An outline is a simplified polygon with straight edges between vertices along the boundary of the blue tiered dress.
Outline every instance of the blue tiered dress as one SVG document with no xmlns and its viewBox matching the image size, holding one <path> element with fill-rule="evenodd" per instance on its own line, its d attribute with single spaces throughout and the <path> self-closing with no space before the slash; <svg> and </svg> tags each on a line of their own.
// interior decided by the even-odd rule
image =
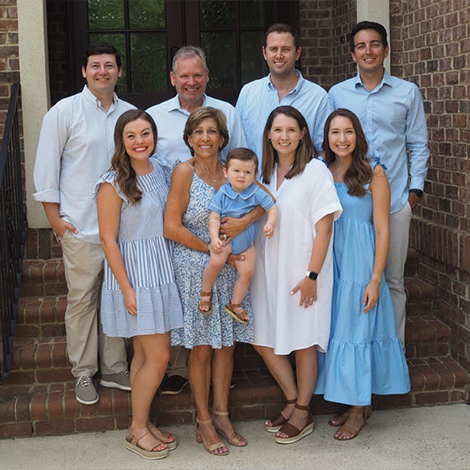
<svg viewBox="0 0 470 470">
<path fill-rule="evenodd" d="M 136 292 L 137 304 L 137 316 L 130 315 L 125 306 L 122 291 L 106 260 L 104 268 L 104 277 L 101 301 L 101 320 L 104 332 L 111 337 L 129 337 L 163 333 L 183 326 L 182 308 L 174 277 L 173 267 L 171 261 L 171 245 L 163 236 L 163 218 L 168 190 L 162 166 L 153 157 L 150 160 L 154 168 L 149 174 L 137 176 L 137 184 L 142 193 L 142 200 L 136 204 L 129 204 L 116 181 L 116 171 L 106 172 L 96 184 L 95 197 L 102 183 L 111 183 L 122 200 L 118 238 L 118 243 L 129 280 Z"/>
<path fill-rule="evenodd" d="M 315 394 L 323 394 L 326 400 L 350 405 L 365 406 L 371 404 L 371 394 L 387 395 L 407 393 L 410 389 L 409 374 L 401 343 L 397 335 L 393 305 L 388 287 L 383 275 L 380 286 L 380 297 L 377 305 L 366 313 L 363 312 L 363 300 L 364 292 L 372 276 L 375 252 L 375 234 L 372 218 L 372 196 L 368 190 L 363 198 L 349 195 L 347 185 L 343 183 L 334 183 L 343 209 L 343 214 L 334 224 L 334 278 L 333 301 L 330 339 L 327 354 L 319 353 L 319 374 Z"/>
</svg>

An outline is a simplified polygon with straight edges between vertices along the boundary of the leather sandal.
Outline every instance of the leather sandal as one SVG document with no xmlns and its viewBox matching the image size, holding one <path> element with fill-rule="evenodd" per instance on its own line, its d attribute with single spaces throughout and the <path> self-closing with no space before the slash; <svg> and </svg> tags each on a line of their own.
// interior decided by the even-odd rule
<svg viewBox="0 0 470 470">
<path fill-rule="evenodd" d="M 329 425 L 333 427 L 338 427 L 343 425 L 347 420 L 349 416 L 349 407 L 344 413 L 333 416 L 328 422 Z M 369 419 L 372 415 L 372 409 L 371 405 L 370 405 L 366 407 L 366 411 L 365 411 L 367 419 Z"/>
<path fill-rule="evenodd" d="M 223 456 L 228 455 L 229 451 L 224 452 L 214 453 L 215 450 L 225 447 L 224 442 L 220 440 L 212 444 L 206 444 L 203 436 L 199 428 L 199 424 L 208 424 L 212 423 L 212 418 L 207 419 L 203 420 L 196 418 L 196 442 L 202 443 L 207 451 L 211 454 L 217 456 Z"/>
<path fill-rule="evenodd" d="M 281 437 L 275 436 L 275 442 L 282 444 L 292 444 L 312 433 L 314 429 L 314 422 L 309 410 L 310 406 L 303 406 L 296 403 L 295 408 L 302 411 L 308 410 L 307 422 L 305 426 L 301 429 L 299 429 L 295 426 L 288 422 L 282 426 L 279 432 L 287 435 L 287 437 Z"/>
<path fill-rule="evenodd" d="M 144 437 L 149 434 L 151 434 L 148 428 L 143 428 L 135 434 L 132 428 L 129 428 L 128 433 L 126 437 L 126 441 L 125 448 L 133 452 L 148 460 L 156 460 L 164 458 L 168 456 L 168 449 L 166 445 L 161 443 L 151 448 L 146 448 L 139 445 L 138 442 Z"/>
<path fill-rule="evenodd" d="M 176 437 L 172 434 L 161 430 L 156 427 L 153 423 L 149 422 L 147 427 L 154 437 L 166 445 L 169 451 L 176 449 L 177 445 L 177 441 Z"/>
<path fill-rule="evenodd" d="M 354 430 L 347 426 L 343 425 L 339 428 L 334 437 L 337 440 L 342 441 L 346 441 L 354 439 L 359 433 L 362 429 L 367 423 L 367 407 L 358 407 L 352 406 L 349 411 L 350 415 L 363 416 L 363 422 L 359 429 Z M 338 437 L 338 433 L 345 433 L 349 435 L 345 438 Z"/>
<path fill-rule="evenodd" d="M 240 447 L 244 447 L 248 445 L 248 443 L 246 439 L 241 435 L 240 434 L 235 432 L 235 436 L 230 440 L 228 438 L 225 432 L 225 431 L 214 426 L 216 430 L 231 446 Z M 218 411 L 212 410 L 212 414 L 219 416 L 228 416 L 230 412 L 226 411 Z"/>
<path fill-rule="evenodd" d="M 272 426 L 268 426 L 265 422 L 265 427 L 268 432 L 272 433 L 276 433 L 280 430 L 282 426 L 288 422 L 288 418 L 287 420 L 280 412 L 277 416 L 272 419 L 271 420 Z M 293 400 L 287 400 L 286 404 L 294 404 L 296 403 L 296 399 L 291 399 Z"/>
<path fill-rule="evenodd" d="M 249 324 L 249 320 L 244 320 L 240 318 L 234 310 L 236 308 L 241 308 L 241 304 L 232 304 L 232 302 L 229 302 L 225 307 L 225 312 L 238 322 L 244 325 L 248 325 Z M 242 308 L 243 311 L 239 314 L 243 315 L 247 315 L 247 312 L 243 309 Z"/>
<path fill-rule="evenodd" d="M 201 291 L 200 294 L 201 299 L 200 300 L 198 304 L 198 309 L 201 314 L 205 316 L 209 316 L 212 312 L 212 298 L 213 294 L 211 290 L 211 292 L 207 292 Z M 211 299 L 207 300 L 203 300 L 202 297 L 207 297 L 207 295 Z M 208 310 L 201 310 L 201 307 L 208 307 Z"/>
</svg>

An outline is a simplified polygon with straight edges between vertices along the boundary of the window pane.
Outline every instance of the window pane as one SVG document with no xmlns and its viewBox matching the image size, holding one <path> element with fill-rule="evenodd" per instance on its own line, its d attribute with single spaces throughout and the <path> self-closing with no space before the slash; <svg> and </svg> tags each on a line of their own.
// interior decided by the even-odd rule
<svg viewBox="0 0 470 470">
<path fill-rule="evenodd" d="M 208 84 L 208 88 L 237 88 L 237 65 L 236 42 L 236 33 L 224 33 L 206 32 L 201 34 L 201 44 L 207 56 L 207 63 L 210 75 L 210 80 Z"/>
<path fill-rule="evenodd" d="M 89 29 L 116 29 L 125 27 L 124 16 L 124 0 L 88 0 L 88 9 Z"/>
<path fill-rule="evenodd" d="M 118 91 L 128 91 L 127 86 L 127 66 L 126 55 L 125 38 L 124 34 L 102 33 L 93 33 L 89 35 L 90 43 L 105 41 L 113 45 L 119 52 L 121 56 L 122 66 L 122 74 L 117 83 L 117 87 Z"/>
<path fill-rule="evenodd" d="M 255 1 L 239 1 L 240 23 L 241 27 L 261 27 L 266 28 L 275 23 L 275 7 L 276 9 L 275 1 L 268 1 L 259 0 Z"/>
<path fill-rule="evenodd" d="M 262 47 L 264 43 L 264 32 L 241 32 L 241 72 L 242 86 L 250 81 L 261 78 L 268 74 L 268 68 L 265 60 L 262 54 Z"/>
<path fill-rule="evenodd" d="M 226 1 L 218 0 L 200 0 L 200 20 L 201 28 L 213 28 L 236 27 L 236 2 L 231 0 Z"/>
<path fill-rule="evenodd" d="M 131 35 L 131 52 L 132 92 L 158 91 L 164 91 L 168 90 L 167 83 L 166 38 L 165 33 L 136 33 Z"/>
<path fill-rule="evenodd" d="M 150 28 L 165 28 L 165 0 L 133 0 L 129 2 L 129 19 L 131 29 Z"/>
</svg>

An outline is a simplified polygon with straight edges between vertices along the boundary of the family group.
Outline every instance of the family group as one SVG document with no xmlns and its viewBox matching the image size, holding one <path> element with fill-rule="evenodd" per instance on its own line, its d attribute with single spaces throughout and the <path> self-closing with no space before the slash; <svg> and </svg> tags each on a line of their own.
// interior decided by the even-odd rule
<svg viewBox="0 0 470 470">
<path fill-rule="evenodd" d="M 159 386 L 164 394 L 178 394 L 189 381 L 197 413 L 196 438 L 212 456 L 228 455 L 230 446 L 245 447 L 249 441 L 235 430 L 228 413 L 236 342 L 252 344 L 281 388 L 286 400 L 284 409 L 264 425 L 279 444 L 292 444 L 313 432 L 314 424 L 309 405 L 313 394 L 322 394 L 326 400 L 347 405 L 346 411 L 333 417 L 329 423 L 339 428 L 333 437 L 341 441 L 355 438 L 371 416 L 371 396 L 408 393 L 410 385 L 404 350 L 405 303 L 404 272 L 411 215 L 423 192 L 428 156 L 426 124 L 421 94 L 415 85 L 387 74 L 383 64 L 390 51 L 384 26 L 367 20 L 356 25 L 350 33 L 350 53 L 359 70 L 357 76 L 326 90 L 304 78 L 295 67 L 302 50 L 297 32 L 286 24 L 276 24 L 267 29 L 262 53 L 271 73 L 242 87 L 236 107 L 206 95 L 209 73 L 202 48 L 184 45 L 174 56 L 170 78 L 177 95 L 144 111 L 119 99 L 114 91 L 122 70 L 120 54 L 112 45 L 103 42 L 88 46 L 81 70 L 86 83 L 82 92 L 59 101 L 44 117 L 34 173 L 35 199 L 43 204 L 48 220 L 62 247 L 68 292 L 66 318 L 67 351 L 75 381 L 76 400 L 87 406 L 100 400 L 93 378 L 100 370 L 99 385 L 131 391 L 132 419 L 125 441 L 126 448 L 148 459 L 161 459 L 177 447 L 177 437 L 157 427 L 149 418 L 151 403 Z M 133 358 L 128 368 L 125 338 L 132 338 Z"/>
</svg>

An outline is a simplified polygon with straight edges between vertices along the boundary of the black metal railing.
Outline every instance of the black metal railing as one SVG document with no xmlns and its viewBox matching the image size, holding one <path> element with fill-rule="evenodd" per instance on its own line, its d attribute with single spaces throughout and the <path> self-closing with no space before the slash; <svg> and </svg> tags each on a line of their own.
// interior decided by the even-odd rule
<svg viewBox="0 0 470 470">
<path fill-rule="evenodd" d="M 9 106 L 0 153 L 0 334 L 0 381 L 9 375 L 12 353 L 12 345 L 18 309 L 18 301 L 24 248 L 25 244 L 27 225 L 23 194 L 23 180 L 21 170 L 19 122 L 18 124 L 18 105 L 19 83 L 12 84 Z"/>
</svg>

